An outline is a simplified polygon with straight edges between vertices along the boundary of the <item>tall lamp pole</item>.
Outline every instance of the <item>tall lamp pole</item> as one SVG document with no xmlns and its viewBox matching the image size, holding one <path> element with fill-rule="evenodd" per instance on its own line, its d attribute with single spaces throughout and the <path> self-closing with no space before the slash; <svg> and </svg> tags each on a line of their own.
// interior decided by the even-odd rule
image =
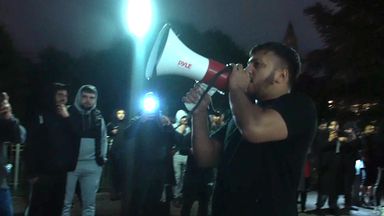
<svg viewBox="0 0 384 216">
<path fill-rule="evenodd" d="M 134 40 L 134 55 L 133 64 L 131 70 L 130 78 L 131 82 L 129 92 L 130 97 L 129 106 L 129 116 L 135 114 L 138 107 L 139 102 L 140 98 L 144 89 L 145 73 L 145 61 L 146 47 L 145 41 L 146 37 L 150 30 L 152 25 L 153 13 L 152 3 L 151 0 L 127 0 L 124 13 L 124 18 L 128 32 L 133 36 Z"/>
</svg>

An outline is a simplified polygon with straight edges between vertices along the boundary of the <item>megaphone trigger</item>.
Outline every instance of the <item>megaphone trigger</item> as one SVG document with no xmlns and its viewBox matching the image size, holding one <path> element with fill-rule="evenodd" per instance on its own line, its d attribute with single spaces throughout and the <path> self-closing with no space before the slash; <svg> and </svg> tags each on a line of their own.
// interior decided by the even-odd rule
<svg viewBox="0 0 384 216">
<path fill-rule="evenodd" d="M 215 94 L 218 90 L 217 88 L 210 86 L 210 88 L 207 84 L 203 83 L 199 83 L 199 87 L 200 87 L 205 90 L 209 89 L 208 90 L 207 94 L 208 93 L 210 96 L 214 96 L 212 95 Z"/>
<path fill-rule="evenodd" d="M 201 82 L 197 82 L 196 85 L 197 86 L 203 90 L 203 92 L 200 97 L 199 101 L 195 104 L 196 103 L 184 103 L 184 104 L 188 111 L 193 112 L 194 110 L 201 101 L 206 94 L 213 96 L 218 90 L 217 88 L 213 87 Z"/>
</svg>

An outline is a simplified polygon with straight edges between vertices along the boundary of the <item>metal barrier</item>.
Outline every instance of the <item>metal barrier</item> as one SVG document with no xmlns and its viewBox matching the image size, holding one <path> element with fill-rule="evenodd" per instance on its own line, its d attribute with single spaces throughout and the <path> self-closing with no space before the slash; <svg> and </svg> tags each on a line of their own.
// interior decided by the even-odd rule
<svg viewBox="0 0 384 216">
<path fill-rule="evenodd" d="M 3 155 L 5 159 L 5 165 L 8 171 L 13 170 L 9 173 L 13 173 L 13 178 L 9 178 L 7 179 L 12 181 L 8 181 L 9 185 L 12 185 L 14 190 L 18 189 L 19 184 L 20 172 L 20 165 L 21 153 L 24 149 L 24 145 L 17 143 L 16 144 L 9 142 L 5 142 L 2 144 L 3 148 Z"/>
<path fill-rule="evenodd" d="M 13 186 L 14 190 L 16 190 L 19 184 L 19 180 L 20 166 L 20 157 L 21 153 L 24 149 L 24 145 L 19 144 L 21 143 L 16 143 L 18 144 L 11 145 L 11 152 L 14 152 L 15 157 L 14 162 L 14 171 Z"/>
</svg>

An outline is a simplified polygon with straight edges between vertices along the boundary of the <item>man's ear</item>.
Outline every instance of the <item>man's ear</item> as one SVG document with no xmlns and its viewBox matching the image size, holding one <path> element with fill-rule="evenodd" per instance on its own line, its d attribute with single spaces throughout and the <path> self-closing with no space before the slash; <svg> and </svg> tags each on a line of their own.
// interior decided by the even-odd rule
<svg viewBox="0 0 384 216">
<path fill-rule="evenodd" d="M 276 74 L 277 76 L 275 78 L 275 82 L 279 83 L 288 82 L 289 78 L 289 72 L 287 68 L 283 68 L 279 69 L 277 74 Z"/>
</svg>

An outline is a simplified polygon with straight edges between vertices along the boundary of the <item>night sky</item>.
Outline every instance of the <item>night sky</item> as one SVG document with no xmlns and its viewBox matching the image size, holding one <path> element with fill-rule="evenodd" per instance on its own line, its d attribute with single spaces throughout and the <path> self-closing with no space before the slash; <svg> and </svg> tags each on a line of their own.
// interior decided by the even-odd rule
<svg viewBox="0 0 384 216">
<path fill-rule="evenodd" d="M 126 1 L 120 0 L 0 0 L 0 23 L 5 26 L 7 31 L 11 34 L 16 46 L 24 55 L 33 56 L 40 50 L 50 45 L 78 56 L 87 51 L 98 50 L 107 48 L 115 41 L 125 37 L 131 37 L 124 28 L 122 4 Z M 191 23 L 200 31 L 212 29 L 218 29 L 229 35 L 242 48 L 247 50 L 257 43 L 268 41 L 281 41 L 285 33 L 289 20 L 293 24 L 299 43 L 299 50 L 304 53 L 322 46 L 321 41 L 309 18 L 303 15 L 303 9 L 314 4 L 316 0 L 155 0 L 156 19 L 155 29 L 168 20 L 175 20 L 187 23 Z M 152 30 L 152 34 L 157 33 Z"/>
</svg>

